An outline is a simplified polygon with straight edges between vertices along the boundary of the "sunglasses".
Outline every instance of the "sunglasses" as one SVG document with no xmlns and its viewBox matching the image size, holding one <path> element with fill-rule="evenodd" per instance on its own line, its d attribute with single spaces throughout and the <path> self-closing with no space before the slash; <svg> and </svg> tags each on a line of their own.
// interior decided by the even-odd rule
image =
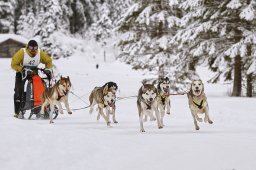
<svg viewBox="0 0 256 170">
<path fill-rule="evenodd" d="M 33 46 L 35 47 L 32 46 L 27 47 L 30 49 L 28 50 L 37 50 L 38 48 L 38 46 Z"/>
</svg>

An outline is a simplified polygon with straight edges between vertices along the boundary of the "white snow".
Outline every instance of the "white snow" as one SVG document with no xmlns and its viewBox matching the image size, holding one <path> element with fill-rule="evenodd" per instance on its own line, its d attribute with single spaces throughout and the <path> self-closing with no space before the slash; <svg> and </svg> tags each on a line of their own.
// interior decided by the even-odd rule
<svg viewBox="0 0 256 170">
<path fill-rule="evenodd" d="M 206 69 L 199 69 L 199 75 L 205 83 L 205 89 L 210 108 L 210 115 L 214 122 L 212 125 L 200 123 L 201 130 L 195 131 L 186 96 L 171 96 L 171 116 L 167 115 L 164 120 L 166 126 L 162 129 L 157 129 L 156 122 L 148 122 L 144 124 L 146 133 L 139 133 L 139 123 L 135 97 L 117 101 L 117 116 L 118 124 L 112 124 L 112 128 L 107 127 L 103 120 L 96 121 L 96 110 L 91 116 L 88 109 L 75 111 L 70 115 L 59 115 L 54 124 L 49 124 L 49 120 L 20 120 L 13 117 L 13 93 L 15 72 L 10 69 L 10 59 L 1 59 L 0 63 L 1 91 L 1 96 L 0 100 L 1 106 L 0 131 L 1 135 L 0 144 L 0 170 L 79 170 L 171 170 L 253 170 L 256 166 L 255 158 L 256 154 L 256 129 L 255 98 L 239 98 L 226 96 L 227 89 L 226 85 L 210 85 L 206 83 L 209 73 Z M 140 72 L 133 71 L 130 66 L 117 62 L 103 62 L 102 56 L 98 56 L 94 59 L 88 59 L 89 55 L 75 55 L 69 58 L 54 61 L 60 72 L 63 76 L 70 76 L 73 84 L 73 92 L 84 99 L 83 102 L 70 93 L 70 102 L 71 108 L 80 108 L 88 105 L 88 97 L 91 90 L 96 86 L 101 86 L 108 81 L 113 81 L 117 83 L 120 90 L 117 95 L 123 97 L 136 95 L 143 79 L 146 75 L 142 76 Z M 99 70 L 95 68 L 95 63 L 99 63 Z"/>
<path fill-rule="evenodd" d="M 0 43 L 1 43 L 9 39 L 12 39 L 19 42 L 26 44 L 28 41 L 27 39 L 21 36 L 14 34 L 0 34 Z"/>
</svg>

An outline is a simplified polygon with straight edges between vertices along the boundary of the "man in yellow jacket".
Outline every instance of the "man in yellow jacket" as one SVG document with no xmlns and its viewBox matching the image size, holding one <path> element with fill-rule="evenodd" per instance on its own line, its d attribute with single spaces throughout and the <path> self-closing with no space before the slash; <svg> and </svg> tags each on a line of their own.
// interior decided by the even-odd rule
<svg viewBox="0 0 256 170">
<path fill-rule="evenodd" d="M 18 52 L 16 52 L 12 58 L 11 65 L 12 69 L 16 71 L 14 95 L 14 107 L 15 113 L 14 117 L 18 117 L 21 105 L 22 94 L 24 89 L 24 82 L 22 79 L 22 72 L 26 69 L 22 69 L 25 67 L 23 66 L 28 66 L 37 67 L 40 63 L 45 64 L 45 69 L 46 67 L 45 73 L 51 75 L 51 70 L 52 66 L 53 66 L 51 57 L 45 52 L 44 51 L 39 49 L 38 46 L 37 42 L 34 40 L 30 40 L 25 48 L 21 48 Z M 22 118 L 24 117 L 20 117 L 18 118 Z"/>
</svg>

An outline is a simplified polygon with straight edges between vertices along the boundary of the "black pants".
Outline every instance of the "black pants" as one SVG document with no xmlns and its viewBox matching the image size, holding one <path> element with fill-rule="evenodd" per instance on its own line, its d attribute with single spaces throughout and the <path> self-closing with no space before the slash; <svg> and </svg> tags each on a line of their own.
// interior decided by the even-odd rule
<svg viewBox="0 0 256 170">
<path fill-rule="evenodd" d="M 22 96 L 24 92 L 24 81 L 22 81 L 22 75 L 19 71 L 18 73 L 16 73 L 15 81 L 14 96 L 14 106 L 15 114 L 18 114 L 19 113 L 22 101 Z"/>
</svg>

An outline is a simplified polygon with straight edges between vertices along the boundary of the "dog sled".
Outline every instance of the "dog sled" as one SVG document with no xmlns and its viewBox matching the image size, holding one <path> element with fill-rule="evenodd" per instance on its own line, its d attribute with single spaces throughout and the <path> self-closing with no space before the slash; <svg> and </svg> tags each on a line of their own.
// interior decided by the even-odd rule
<svg viewBox="0 0 256 170">
<path fill-rule="evenodd" d="M 47 75 L 44 71 L 44 69 L 42 69 L 32 66 L 27 66 L 24 68 L 25 70 L 22 74 L 22 79 L 24 86 L 24 90 L 22 94 L 21 103 L 20 109 L 18 117 L 19 118 L 23 119 L 25 114 L 27 113 L 25 112 L 29 110 L 31 111 L 29 117 L 28 115 L 28 119 L 31 119 L 33 115 L 36 115 L 36 118 L 42 118 L 47 119 L 49 118 L 50 108 L 48 104 L 44 109 L 44 113 L 42 116 L 40 113 L 42 103 L 43 103 L 42 99 L 42 95 L 45 89 L 50 87 L 51 77 L 47 76 Z M 58 109 L 55 105 L 53 113 L 54 117 L 52 118 L 56 119 L 58 115 Z M 41 71 L 42 75 L 37 74 Z"/>
</svg>

